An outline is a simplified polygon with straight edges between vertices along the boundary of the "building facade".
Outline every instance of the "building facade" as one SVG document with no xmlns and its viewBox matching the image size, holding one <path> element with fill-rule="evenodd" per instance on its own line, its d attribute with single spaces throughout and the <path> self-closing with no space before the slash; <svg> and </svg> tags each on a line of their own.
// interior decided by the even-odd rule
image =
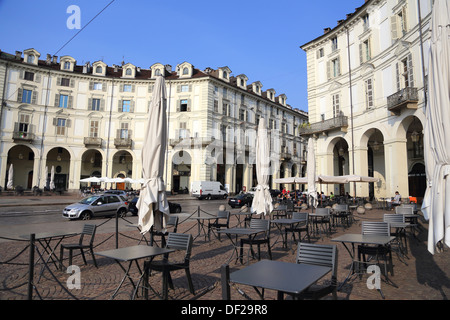
<svg viewBox="0 0 450 320">
<path fill-rule="evenodd" d="M 318 174 L 333 175 L 354 174 L 378 177 L 380 182 L 372 184 L 353 184 L 328 187 L 336 194 L 347 192 L 360 196 L 380 198 L 393 196 L 397 190 L 403 197 L 414 196 L 420 198 L 424 196 L 426 181 L 423 153 L 423 127 L 425 120 L 424 109 L 426 105 L 426 81 L 432 4 L 432 0 L 366 0 L 362 6 L 342 20 L 333 28 L 326 28 L 323 35 L 301 46 L 307 55 L 308 99 L 309 124 L 301 132 L 302 136 L 315 138 L 316 156 Z"/>
<path fill-rule="evenodd" d="M 101 61 L 79 65 L 72 56 L 49 56 L 40 60 L 41 54 L 33 48 L 12 54 L 0 52 L 0 88 L 2 97 L 0 151 L 0 180 L 5 188 L 8 168 L 13 164 L 14 172 L 14 185 L 29 189 L 35 186 L 47 187 L 51 168 L 55 167 L 55 183 L 58 188 L 77 191 L 84 184 L 79 181 L 89 176 L 140 179 L 142 174 L 141 151 L 155 77 L 161 75 L 165 77 L 168 96 L 168 124 L 169 138 L 164 179 L 168 190 L 176 191 L 190 189 L 191 182 L 197 180 L 221 181 L 233 194 L 256 185 L 255 156 L 257 125 L 260 118 L 264 117 L 270 130 L 272 178 L 303 175 L 304 169 L 303 153 L 306 148 L 299 130 L 308 120 L 307 113 L 288 106 L 286 94 L 277 95 L 274 89 L 263 90 L 260 82 L 249 83 L 246 75 L 233 76 L 229 67 L 199 70 L 187 62 L 177 65 L 174 71 L 170 65 L 155 63 L 148 69 L 142 69 L 130 63 L 110 66 Z M 139 188 L 140 185 L 117 185 L 117 188 Z M 271 182 L 272 188 L 280 187 Z"/>
</svg>

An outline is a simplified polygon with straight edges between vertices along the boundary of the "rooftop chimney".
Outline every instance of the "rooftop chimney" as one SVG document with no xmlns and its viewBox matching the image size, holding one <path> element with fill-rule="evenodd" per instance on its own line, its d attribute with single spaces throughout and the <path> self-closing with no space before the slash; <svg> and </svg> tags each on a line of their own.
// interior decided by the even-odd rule
<svg viewBox="0 0 450 320">
<path fill-rule="evenodd" d="M 49 65 L 51 64 L 51 54 L 47 54 L 46 60 L 46 64 Z"/>
<path fill-rule="evenodd" d="M 16 59 L 21 59 L 22 52 L 20 51 L 15 51 L 15 55 Z"/>
<path fill-rule="evenodd" d="M 331 31 L 331 28 L 324 28 L 324 34 L 326 34 Z"/>
<path fill-rule="evenodd" d="M 58 56 L 54 55 L 53 56 L 52 63 L 55 64 L 57 64 L 57 60 Z"/>
</svg>

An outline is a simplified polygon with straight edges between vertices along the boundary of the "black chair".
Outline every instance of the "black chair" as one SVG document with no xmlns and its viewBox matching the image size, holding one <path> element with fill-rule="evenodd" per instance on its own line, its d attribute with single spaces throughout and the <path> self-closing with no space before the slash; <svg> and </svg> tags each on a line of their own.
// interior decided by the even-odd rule
<svg viewBox="0 0 450 320">
<path fill-rule="evenodd" d="M 250 229 L 261 229 L 266 231 L 259 238 L 258 235 L 254 236 L 250 236 L 249 238 L 242 238 L 240 241 L 240 258 L 241 264 L 243 261 L 243 245 L 248 244 L 252 253 L 252 256 L 254 256 L 253 245 L 256 245 L 258 250 L 258 260 L 260 260 L 261 254 L 261 244 L 267 244 L 268 255 L 272 261 L 272 255 L 270 245 L 270 220 L 260 219 L 251 219 L 250 224 Z"/>
<path fill-rule="evenodd" d="M 390 245 L 374 245 L 376 246 L 363 244 L 358 246 L 358 261 L 363 262 L 364 267 L 367 267 L 368 258 L 371 257 L 375 259 L 377 266 L 383 261 L 384 267 L 384 273 L 386 276 L 389 269 L 392 276 L 393 274 L 393 270 L 392 253 Z M 389 223 L 385 222 L 362 221 L 362 235 L 375 235 L 390 236 L 390 227 Z"/>
<path fill-rule="evenodd" d="M 302 241 L 301 233 L 303 232 L 307 233 L 304 236 L 308 238 L 308 242 L 311 242 L 310 238 L 309 227 L 309 222 L 308 213 L 306 212 L 293 212 L 293 214 L 292 218 L 295 219 L 301 220 L 302 221 L 296 224 L 291 227 L 286 227 L 285 230 L 285 239 L 287 239 L 287 235 L 288 233 L 292 233 L 292 234 L 294 241 L 296 241 L 295 237 L 295 233 L 298 233 L 299 241 Z"/>
<path fill-rule="evenodd" d="M 221 229 L 222 228 L 229 228 L 230 212 L 228 211 L 218 211 L 217 215 L 215 220 L 210 221 L 208 224 L 208 238 L 210 241 L 210 232 L 215 230 L 217 231 Z M 217 234 L 217 237 L 220 241 L 220 234 L 221 233 Z"/>
<path fill-rule="evenodd" d="M 335 220 L 336 221 L 340 221 L 343 226 L 345 226 L 349 227 L 351 223 L 351 213 L 347 204 L 338 204 L 334 206 L 333 211 L 333 216 Z"/>
<path fill-rule="evenodd" d="M 313 223 L 313 228 L 315 228 L 316 233 L 319 232 L 319 225 L 321 225 L 328 235 L 331 234 L 331 219 L 330 208 L 316 208 L 315 211 L 316 214 L 320 214 L 323 216 L 314 216 Z"/>
<path fill-rule="evenodd" d="M 97 264 L 93 250 L 93 244 L 97 226 L 95 225 L 85 224 L 81 233 L 80 238 L 78 243 L 70 244 L 60 244 L 60 267 L 62 270 L 63 266 L 62 262 L 63 260 L 64 250 L 69 250 L 69 266 L 72 265 L 73 250 L 80 250 L 85 266 L 87 263 L 84 253 L 84 249 L 89 249 L 92 256 L 93 261 L 96 268 L 98 268 Z M 91 237 L 88 243 L 85 242 L 85 237 Z"/>
<path fill-rule="evenodd" d="M 312 285 L 300 294 L 293 297 L 297 299 L 311 299 L 316 300 L 331 294 L 336 301 L 337 297 L 337 277 L 338 255 L 337 245 L 322 245 L 299 242 L 297 251 L 296 262 L 298 264 L 305 264 L 330 267 L 332 268 L 331 275 L 331 279 L 327 280 L 322 283 L 317 283 Z"/>
<path fill-rule="evenodd" d="M 148 276 L 152 270 L 162 272 L 163 280 L 163 299 L 167 299 L 168 293 L 168 286 L 173 290 L 173 283 L 170 274 L 170 272 L 177 270 L 185 270 L 186 275 L 188 282 L 189 290 L 194 296 L 195 292 L 190 272 L 190 259 L 193 243 L 192 234 L 184 234 L 169 232 L 166 247 L 167 249 L 185 250 L 185 253 L 183 261 L 169 261 L 169 254 L 165 255 L 162 260 L 144 262 L 144 267 Z"/>
<path fill-rule="evenodd" d="M 154 230 L 153 225 L 150 230 L 150 245 L 153 246 L 154 242 L 157 246 L 157 244 L 154 238 L 156 236 L 161 237 L 161 247 L 164 247 L 166 244 L 165 237 L 168 235 L 169 231 L 161 232 L 163 231 L 158 231 Z M 173 227 L 173 228 L 172 232 L 176 233 L 177 231 L 178 223 L 179 219 L 178 216 L 171 215 L 168 220 L 166 227 Z"/>
</svg>

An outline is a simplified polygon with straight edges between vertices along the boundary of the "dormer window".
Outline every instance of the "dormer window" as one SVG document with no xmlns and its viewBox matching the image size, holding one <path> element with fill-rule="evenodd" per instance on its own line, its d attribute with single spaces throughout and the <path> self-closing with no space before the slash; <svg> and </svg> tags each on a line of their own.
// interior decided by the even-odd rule
<svg viewBox="0 0 450 320">
<path fill-rule="evenodd" d="M 223 77 L 224 79 L 228 79 L 228 75 L 226 71 L 223 71 Z"/>
<path fill-rule="evenodd" d="M 99 74 L 103 73 L 103 68 L 101 66 L 97 66 L 95 70 L 95 73 Z"/>
<path fill-rule="evenodd" d="M 33 64 L 34 62 L 35 56 L 33 55 L 28 55 L 27 59 L 27 63 Z"/>
<path fill-rule="evenodd" d="M 126 74 L 127 76 L 131 76 L 132 74 L 132 69 L 131 68 L 127 68 L 126 70 Z"/>
<path fill-rule="evenodd" d="M 158 69 L 156 69 L 155 74 L 155 76 L 160 76 L 161 75 L 161 71 Z"/>
<path fill-rule="evenodd" d="M 183 75 L 188 75 L 189 74 L 189 70 L 186 66 L 184 69 L 183 67 Z"/>
</svg>

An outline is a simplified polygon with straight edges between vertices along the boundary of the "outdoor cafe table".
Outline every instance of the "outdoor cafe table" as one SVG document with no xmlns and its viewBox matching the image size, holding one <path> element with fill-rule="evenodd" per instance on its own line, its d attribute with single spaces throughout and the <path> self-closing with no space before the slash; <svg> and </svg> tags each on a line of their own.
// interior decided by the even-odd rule
<svg viewBox="0 0 450 320">
<path fill-rule="evenodd" d="M 275 225 L 280 232 L 282 239 L 283 244 L 283 248 L 287 248 L 287 234 L 285 233 L 283 233 L 282 227 L 285 226 L 291 226 L 295 225 L 299 223 L 305 222 L 304 220 L 289 218 L 282 218 L 278 219 L 275 219 L 271 220 L 271 223 L 275 224 Z"/>
<path fill-rule="evenodd" d="M 258 233 L 262 233 L 267 231 L 263 229 L 241 228 L 229 228 L 227 229 L 218 230 L 217 232 L 226 234 L 227 236 L 230 240 L 234 248 L 232 254 L 228 260 L 227 264 L 228 263 L 230 262 L 233 256 L 235 252 L 237 256 L 236 258 L 236 262 L 240 257 L 242 264 L 242 259 L 241 255 L 237 251 L 239 247 L 238 240 L 238 236 L 248 236 L 250 240 L 254 238 Z M 233 235 L 235 236 L 235 240 L 233 240 Z"/>
<path fill-rule="evenodd" d="M 320 232 L 318 226 L 319 222 L 325 218 L 331 219 L 330 220 L 330 225 L 332 216 L 330 213 L 323 213 L 311 212 L 313 213 L 308 213 L 308 218 L 311 220 L 312 224 L 312 232 L 315 234 L 319 234 Z M 329 233 L 331 231 L 329 230 L 325 233 Z M 322 228 L 323 230 L 323 225 Z"/>
<path fill-rule="evenodd" d="M 116 260 L 115 261 L 125 273 L 119 285 L 116 289 L 111 297 L 113 300 L 122 286 L 126 278 L 129 279 L 134 289 L 130 299 L 134 299 L 135 296 L 140 283 L 145 275 L 145 270 L 141 271 L 138 260 L 143 259 L 150 258 L 151 261 L 155 256 L 167 254 L 176 251 L 173 249 L 169 249 L 150 246 L 144 245 L 138 245 L 116 249 L 109 250 L 95 253 L 97 255 L 109 258 Z M 140 273 L 141 274 L 138 283 L 135 285 L 132 278 L 129 274 L 131 267 L 134 261 Z M 122 266 L 121 262 L 129 262 L 127 269 L 123 266 Z M 163 296 L 168 296 L 164 293 L 163 291 Z M 167 287 L 163 285 L 163 289 Z"/>
<path fill-rule="evenodd" d="M 229 282 L 251 286 L 255 288 L 259 295 L 263 298 L 261 294 L 257 288 L 261 288 L 266 289 L 278 291 L 278 299 L 282 301 L 284 293 L 297 295 L 301 293 L 306 289 L 319 280 L 331 271 L 331 267 L 319 266 L 315 265 L 291 263 L 273 260 L 263 260 L 230 274 Z"/>
<path fill-rule="evenodd" d="M 344 246 L 350 256 L 352 261 L 349 273 L 344 281 L 341 285 L 339 291 L 351 277 L 356 274 L 355 265 L 361 262 L 355 259 L 355 244 L 372 245 L 377 245 L 386 246 L 397 237 L 393 236 L 386 236 L 354 234 L 345 234 L 331 239 L 331 241 L 336 242 L 341 242 Z M 347 247 L 346 243 L 350 243 L 352 247 L 352 251 Z M 388 275 L 385 275 L 387 282 L 389 282 Z M 391 280 L 390 282 L 396 287 L 397 287 Z M 381 290 L 379 290 L 381 294 Z"/>
<path fill-rule="evenodd" d="M 189 219 L 196 220 L 198 225 L 198 234 L 192 239 L 195 240 L 201 235 L 202 232 L 202 230 L 205 237 L 205 242 L 208 235 L 208 233 L 206 229 L 207 227 L 205 221 L 216 220 L 217 218 L 217 216 L 209 215 L 207 216 L 193 216 L 189 217 Z"/>
<path fill-rule="evenodd" d="M 41 258 L 44 264 L 41 270 L 39 278 L 36 282 L 39 282 L 41 276 L 50 259 L 58 270 L 58 257 L 54 253 L 56 249 L 61 242 L 64 238 L 69 237 L 75 236 L 79 234 L 79 232 L 57 231 L 52 231 L 50 232 L 37 233 L 33 235 L 36 242 L 40 244 L 43 250 L 42 254 L 36 247 L 39 257 L 39 261 Z M 19 238 L 30 240 L 31 238 L 31 234 L 24 235 L 20 235 Z M 46 260 L 44 262 L 44 251 L 48 255 Z M 52 247 L 51 244 L 52 240 L 57 240 Z M 53 255 L 55 258 L 54 260 Z"/>
</svg>

